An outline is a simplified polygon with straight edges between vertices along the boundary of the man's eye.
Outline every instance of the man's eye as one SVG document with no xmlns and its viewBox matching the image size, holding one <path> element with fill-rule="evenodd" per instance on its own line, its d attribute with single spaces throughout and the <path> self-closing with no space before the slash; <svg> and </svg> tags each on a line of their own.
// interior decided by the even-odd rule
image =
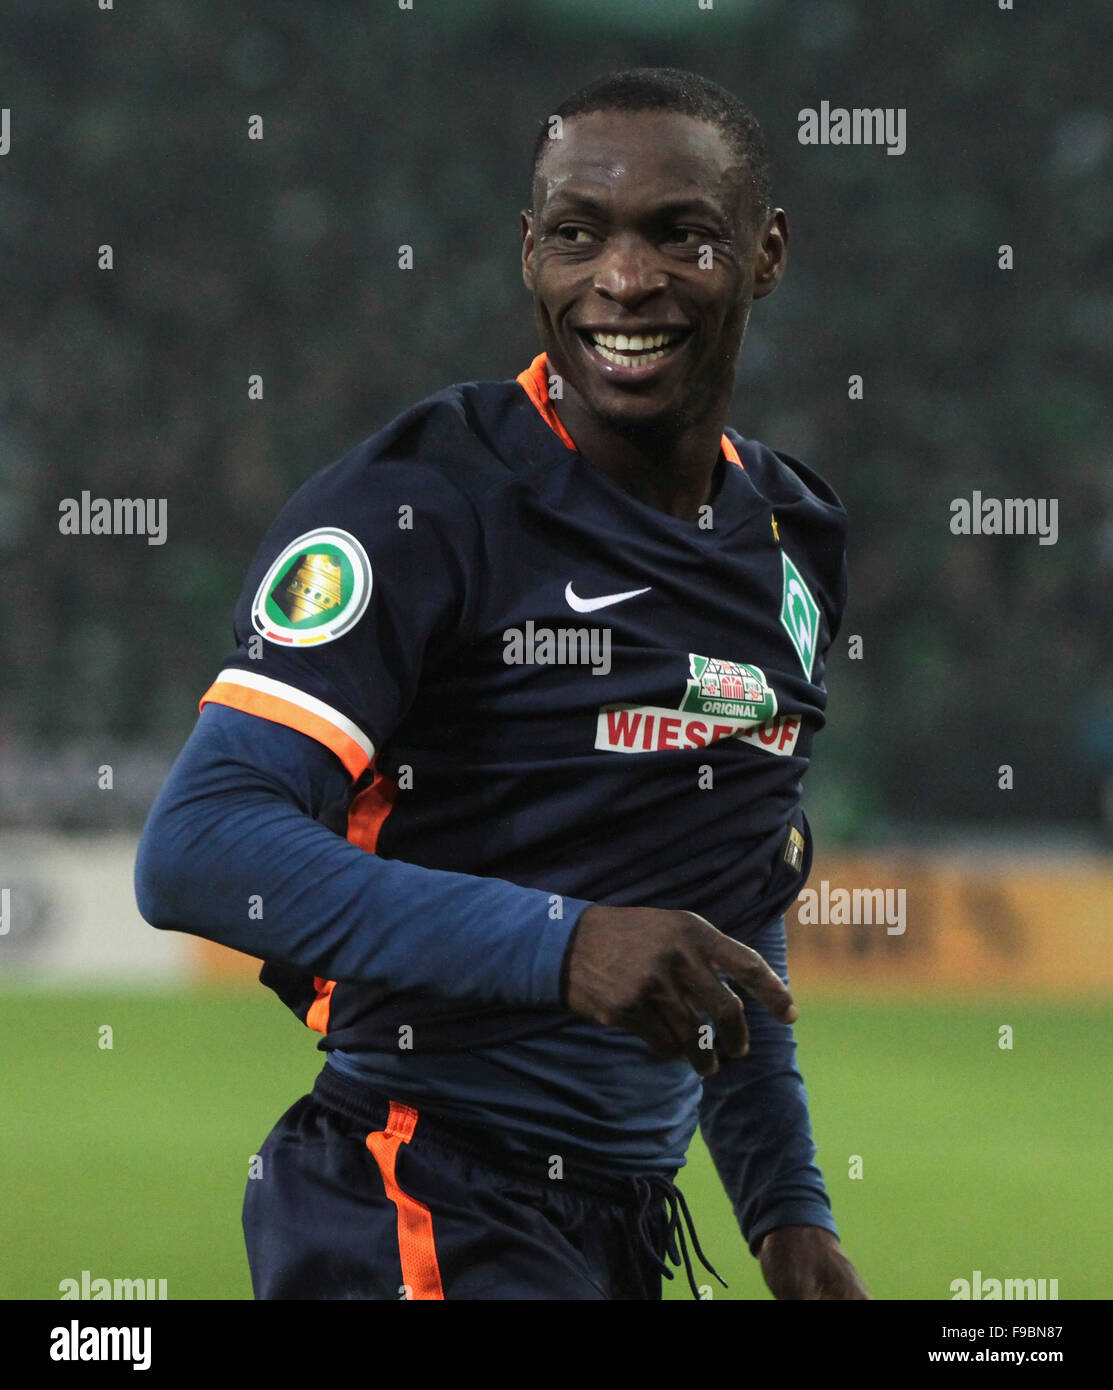
<svg viewBox="0 0 1113 1390">
<path fill-rule="evenodd" d="M 569 244 L 576 245 L 587 245 L 593 240 L 591 233 L 585 228 L 569 224 L 563 224 L 557 228 L 556 234 L 559 239 Z"/>
<path fill-rule="evenodd" d="M 667 232 L 664 239 L 670 244 L 695 247 L 702 240 L 707 240 L 706 234 L 698 229 L 682 227 L 674 227 Z"/>
</svg>

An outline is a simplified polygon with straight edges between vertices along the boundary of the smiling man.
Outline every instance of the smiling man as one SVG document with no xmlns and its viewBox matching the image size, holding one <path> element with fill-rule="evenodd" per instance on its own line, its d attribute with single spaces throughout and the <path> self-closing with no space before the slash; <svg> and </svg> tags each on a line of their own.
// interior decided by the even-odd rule
<svg viewBox="0 0 1113 1390">
<path fill-rule="evenodd" d="M 535 155 L 532 213 L 523 213 L 525 281 L 534 295 L 537 327 L 550 366 L 568 386 L 559 415 L 581 452 L 643 500 L 680 516 L 706 501 L 752 300 L 773 292 L 784 270 L 787 228 L 783 212 L 770 210 L 759 132 L 749 116 L 704 93 L 704 104 L 720 108 L 725 126 L 661 103 L 648 109 L 591 109 L 612 86 L 604 81 L 566 103 L 567 138 L 539 140 Z M 624 93 L 632 79 L 619 79 L 612 89 Z"/>
<path fill-rule="evenodd" d="M 825 707 L 824 659 L 845 605 L 844 512 L 831 490 L 805 466 L 725 427 L 736 364 L 752 302 L 772 292 L 784 272 L 788 226 L 769 200 L 762 137 L 751 115 L 724 89 L 691 74 L 656 68 L 606 77 L 564 102 L 537 142 L 522 258 L 543 351 L 515 381 L 461 384 L 422 402 L 302 487 L 265 536 L 235 611 L 236 650 L 203 697 L 201 717 L 148 820 L 137 862 L 137 898 L 148 922 L 209 937 L 264 959 L 261 977 L 320 1039 L 328 1058 L 311 1094 L 294 1103 L 263 1145 L 245 1197 L 244 1228 L 257 1298 L 655 1299 L 681 1259 L 696 1292 L 686 1237 L 704 1259 L 675 1179 L 699 1122 L 745 1238 L 777 1298 L 867 1298 L 840 1246 L 815 1154 L 791 1025 L 783 913 L 805 882 L 812 850 L 799 787 Z"/>
</svg>

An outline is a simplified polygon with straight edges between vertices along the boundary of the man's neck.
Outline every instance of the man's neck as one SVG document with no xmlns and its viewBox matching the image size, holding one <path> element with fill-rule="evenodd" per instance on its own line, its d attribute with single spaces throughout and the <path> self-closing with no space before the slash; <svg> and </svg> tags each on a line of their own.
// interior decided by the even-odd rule
<svg viewBox="0 0 1113 1390">
<path fill-rule="evenodd" d="M 718 464 L 726 410 L 724 405 L 722 420 L 706 420 L 688 427 L 674 436 L 648 430 L 644 433 L 620 433 L 608 428 L 576 400 L 568 398 L 557 407 L 560 420 L 575 442 L 578 452 L 592 465 L 645 505 L 682 520 L 698 521 L 701 507 L 710 502 L 719 482 Z"/>
</svg>

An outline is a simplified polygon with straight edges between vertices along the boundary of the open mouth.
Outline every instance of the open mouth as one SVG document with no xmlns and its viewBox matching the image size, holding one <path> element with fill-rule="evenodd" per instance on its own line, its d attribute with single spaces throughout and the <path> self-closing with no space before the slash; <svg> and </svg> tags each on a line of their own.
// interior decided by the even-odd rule
<svg viewBox="0 0 1113 1390">
<path fill-rule="evenodd" d="M 581 336 L 590 349 L 612 365 L 622 368 L 643 368 L 651 365 L 675 351 L 690 334 L 690 329 L 670 329 L 647 334 L 615 334 L 586 330 L 579 330 Z"/>
</svg>

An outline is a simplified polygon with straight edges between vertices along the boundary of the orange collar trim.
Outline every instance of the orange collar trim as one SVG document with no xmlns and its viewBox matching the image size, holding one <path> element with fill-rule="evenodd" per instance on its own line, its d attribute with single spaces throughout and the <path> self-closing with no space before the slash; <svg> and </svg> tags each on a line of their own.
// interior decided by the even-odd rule
<svg viewBox="0 0 1113 1390">
<path fill-rule="evenodd" d="M 547 359 L 545 353 L 540 353 L 534 358 L 529 367 L 518 375 L 516 379 L 546 423 L 570 449 L 575 449 L 576 445 L 559 419 L 548 396 Z"/>
<path fill-rule="evenodd" d="M 533 360 L 528 368 L 519 373 L 516 379 L 545 422 L 568 448 L 575 450 L 576 446 L 557 415 L 548 394 L 547 358 L 545 353 L 540 353 Z M 725 458 L 743 468 L 742 461 L 734 445 L 724 432 L 721 441 L 721 448 Z"/>
</svg>

